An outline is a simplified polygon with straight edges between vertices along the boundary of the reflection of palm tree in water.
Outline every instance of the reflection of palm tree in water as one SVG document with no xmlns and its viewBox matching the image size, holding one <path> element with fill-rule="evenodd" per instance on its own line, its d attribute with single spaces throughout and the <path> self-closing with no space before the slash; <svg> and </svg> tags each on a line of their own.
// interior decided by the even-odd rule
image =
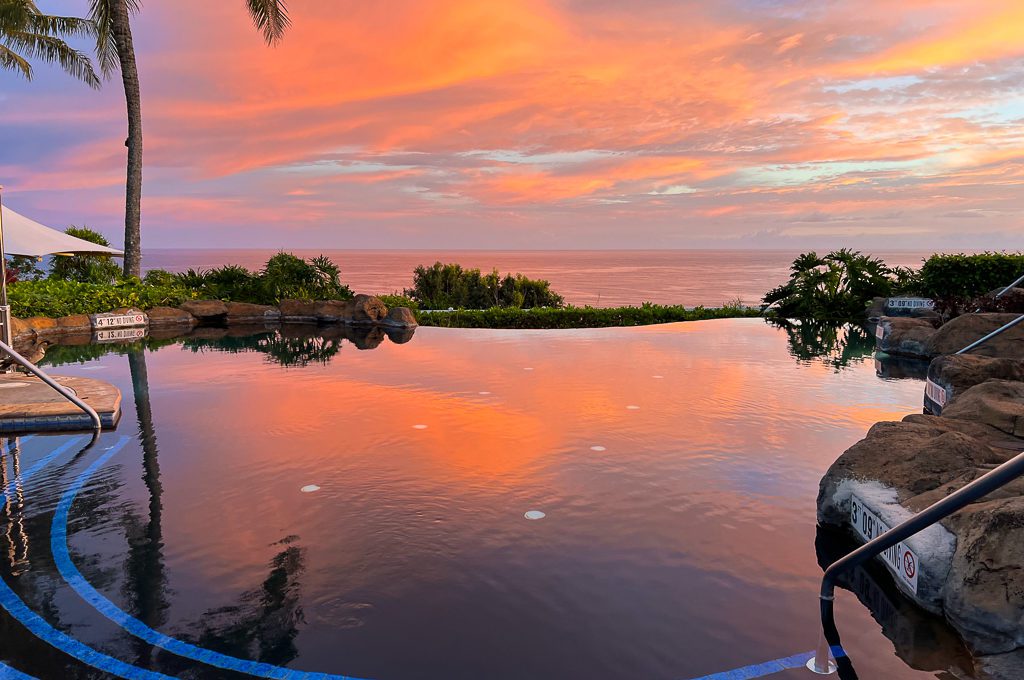
<svg viewBox="0 0 1024 680">
<path fill-rule="evenodd" d="M 127 352 L 132 381 L 134 399 L 139 429 L 139 438 L 143 452 L 143 481 L 149 493 L 148 521 L 144 526 L 134 514 L 128 514 L 125 519 L 129 550 L 125 567 L 127 578 L 123 592 L 134 616 L 152 628 L 158 629 L 165 623 L 168 607 L 167 579 L 164 566 L 161 522 L 162 510 L 162 487 L 160 479 L 159 455 L 149 395 L 148 373 L 144 348 L 133 346 Z M 138 652 L 140 662 L 150 655 L 152 646 L 139 641 Z"/>
<path fill-rule="evenodd" d="M 244 658 L 256 658 L 267 663 L 284 664 L 298 657 L 293 641 L 298 633 L 297 626 L 304 620 L 299 598 L 298 577 L 303 568 L 303 552 L 298 546 L 288 545 L 297 538 L 291 536 L 280 543 L 285 546 L 270 562 L 271 571 L 261 587 L 242 594 L 238 605 L 224 607 L 206 612 L 199 623 L 186 627 L 188 631 L 201 631 L 195 644 Z M 149 492 L 149 521 L 143 526 L 132 514 L 126 519 L 129 544 L 124 594 L 134 616 L 158 631 L 166 624 L 169 607 L 161 528 L 162 502 L 158 447 L 149 395 L 148 373 L 144 348 L 133 346 L 128 352 L 140 438 L 143 450 L 143 480 Z M 152 645 L 139 641 L 137 648 L 138 665 L 151 665 Z"/>
<path fill-rule="evenodd" d="M 12 576 L 19 576 L 30 566 L 28 557 L 29 543 L 24 524 L 24 499 L 20 465 L 20 439 L 16 437 L 8 437 L 6 446 L 0 445 L 0 484 L 5 495 L 3 511 L 5 522 L 4 534 L 7 547 L 8 565 Z M 13 480 L 9 478 L 7 465 L 8 451 L 12 462 Z"/>
<path fill-rule="evenodd" d="M 287 545 L 298 538 L 289 536 L 278 544 L 285 547 L 270 560 L 270 572 L 259 588 L 244 592 L 239 597 L 239 604 L 208 610 L 196 624 L 189 626 L 189 630 L 200 630 L 195 643 L 200 646 L 236 656 L 282 666 L 296 659 L 299 654 L 294 642 L 298 634 L 298 626 L 304 622 L 304 615 L 300 602 L 300 576 L 304 568 L 304 551 L 296 545 Z"/>
</svg>

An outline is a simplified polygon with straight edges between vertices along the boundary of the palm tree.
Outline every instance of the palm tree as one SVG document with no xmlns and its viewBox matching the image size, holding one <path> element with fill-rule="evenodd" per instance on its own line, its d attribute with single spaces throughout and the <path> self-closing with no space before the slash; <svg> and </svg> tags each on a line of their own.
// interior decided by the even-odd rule
<svg viewBox="0 0 1024 680">
<path fill-rule="evenodd" d="M 96 28 L 96 51 L 102 71 L 107 77 L 119 66 L 125 92 L 128 121 L 128 134 L 125 144 L 128 150 L 127 164 L 124 257 L 124 275 L 138 277 L 141 273 L 141 204 L 143 141 L 140 85 L 129 17 L 140 10 L 139 0 L 90 0 L 90 17 Z M 272 45 L 279 41 L 290 24 L 285 0 L 246 0 L 247 9 L 255 25 L 262 33 L 267 43 Z"/>
<path fill-rule="evenodd" d="M 43 14 L 32 0 L 0 0 L 0 69 L 16 71 L 30 81 L 34 75 L 30 60 L 35 59 L 58 65 L 70 75 L 85 82 L 92 87 L 97 88 L 101 85 L 88 55 L 69 46 L 61 37 L 88 35 L 93 32 L 93 25 L 87 20 L 71 17 L 54 16 Z"/>
</svg>

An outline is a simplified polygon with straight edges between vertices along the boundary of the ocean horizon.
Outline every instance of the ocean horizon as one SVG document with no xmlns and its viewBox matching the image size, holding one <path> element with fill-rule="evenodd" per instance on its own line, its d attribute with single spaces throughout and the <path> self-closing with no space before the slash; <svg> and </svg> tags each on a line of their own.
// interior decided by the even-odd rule
<svg viewBox="0 0 1024 680">
<path fill-rule="evenodd" d="M 736 301 L 750 305 L 758 304 L 767 291 L 787 281 L 791 261 L 800 254 L 798 250 L 682 249 L 674 250 L 552 250 L 404 249 L 400 250 L 305 248 L 287 250 L 305 258 L 324 254 L 340 266 L 342 281 L 359 293 L 382 294 L 399 292 L 411 286 L 414 268 L 440 261 L 488 271 L 495 268 L 503 273 L 520 273 L 533 278 L 546 279 L 570 304 L 609 307 L 651 303 L 714 306 Z M 181 249 L 147 249 L 143 255 L 143 270 L 162 269 L 175 272 L 237 264 L 256 271 L 280 248 L 185 248 Z M 871 252 L 891 266 L 919 266 L 933 251 L 893 250 Z"/>
</svg>

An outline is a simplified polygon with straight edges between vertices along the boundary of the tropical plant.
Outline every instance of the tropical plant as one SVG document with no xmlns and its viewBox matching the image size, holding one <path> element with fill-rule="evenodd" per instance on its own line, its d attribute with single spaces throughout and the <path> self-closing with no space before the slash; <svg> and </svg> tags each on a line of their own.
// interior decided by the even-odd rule
<svg viewBox="0 0 1024 680">
<path fill-rule="evenodd" d="M 30 81 L 34 75 L 31 60 L 36 59 L 57 65 L 70 75 L 95 88 L 100 87 L 100 81 L 87 54 L 73 48 L 65 42 L 64 37 L 92 35 L 94 27 L 92 23 L 80 18 L 48 15 L 41 12 L 33 0 L 0 0 L 0 68 L 17 72 Z"/>
<path fill-rule="evenodd" d="M 259 276 L 259 287 L 264 302 L 273 303 L 289 298 L 316 300 L 333 299 L 347 299 L 352 297 L 352 291 L 340 281 L 340 270 L 330 259 L 322 255 L 306 261 L 292 254 L 281 252 L 270 258 Z"/>
<path fill-rule="evenodd" d="M 125 95 L 128 123 L 128 134 L 125 144 L 128 150 L 127 160 L 124 256 L 124 275 L 141 277 L 141 208 L 143 145 L 142 114 L 140 84 L 131 29 L 131 16 L 140 10 L 139 0 L 90 0 L 90 18 L 95 28 L 96 52 L 103 74 L 108 77 L 119 67 Z M 246 7 L 257 29 L 261 31 L 267 44 L 274 44 L 282 37 L 290 23 L 284 0 L 246 0 Z"/>
<path fill-rule="evenodd" d="M 122 271 L 109 255 L 97 254 L 83 254 L 71 256 L 54 256 L 51 264 L 50 277 L 54 279 L 101 284 L 110 284 L 117 280 Z M 72 226 L 65 230 L 66 234 L 89 242 L 104 246 L 110 245 L 104 236 L 86 227 L 76 227 Z"/>
<path fill-rule="evenodd" d="M 891 295 L 894 289 L 893 273 L 882 260 L 847 249 L 840 249 L 822 257 L 813 252 L 801 254 L 792 263 L 790 281 L 766 294 L 763 299 L 765 304 L 775 309 L 778 316 L 788 318 L 817 319 L 855 319 L 863 315 L 866 306 L 872 298 Z"/>
<path fill-rule="evenodd" d="M 501 276 L 496 269 L 486 275 L 482 275 L 479 269 L 463 269 L 461 265 L 436 262 L 431 267 L 420 265 L 414 270 L 413 287 L 403 293 L 417 302 L 420 307 L 436 309 L 456 308 L 473 309 L 484 309 L 495 307 L 531 308 L 536 307 L 562 307 L 565 299 L 551 290 L 549 282 L 544 280 L 532 280 L 520 274 Z"/>
</svg>

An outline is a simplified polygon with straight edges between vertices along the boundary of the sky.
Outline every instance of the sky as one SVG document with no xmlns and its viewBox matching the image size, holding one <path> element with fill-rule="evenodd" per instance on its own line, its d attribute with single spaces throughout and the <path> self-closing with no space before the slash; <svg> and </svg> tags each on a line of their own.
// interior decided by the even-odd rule
<svg viewBox="0 0 1024 680">
<path fill-rule="evenodd" d="M 721 0 L 702 2 L 676 0 L 289 0 L 293 26 L 280 44 L 268 48 L 250 22 L 243 0 L 149 0 L 133 21 L 142 87 L 145 143 L 143 247 L 401 248 L 703 248 L 1024 249 L 1024 4 L 1017 0 Z M 5 205 L 51 226 L 88 225 L 122 244 L 126 117 L 119 75 L 97 92 L 42 64 L 29 84 L 11 72 L 0 72 L 0 175 Z M 56 14 L 84 14 L 86 0 L 38 0 L 41 10 Z"/>
</svg>

